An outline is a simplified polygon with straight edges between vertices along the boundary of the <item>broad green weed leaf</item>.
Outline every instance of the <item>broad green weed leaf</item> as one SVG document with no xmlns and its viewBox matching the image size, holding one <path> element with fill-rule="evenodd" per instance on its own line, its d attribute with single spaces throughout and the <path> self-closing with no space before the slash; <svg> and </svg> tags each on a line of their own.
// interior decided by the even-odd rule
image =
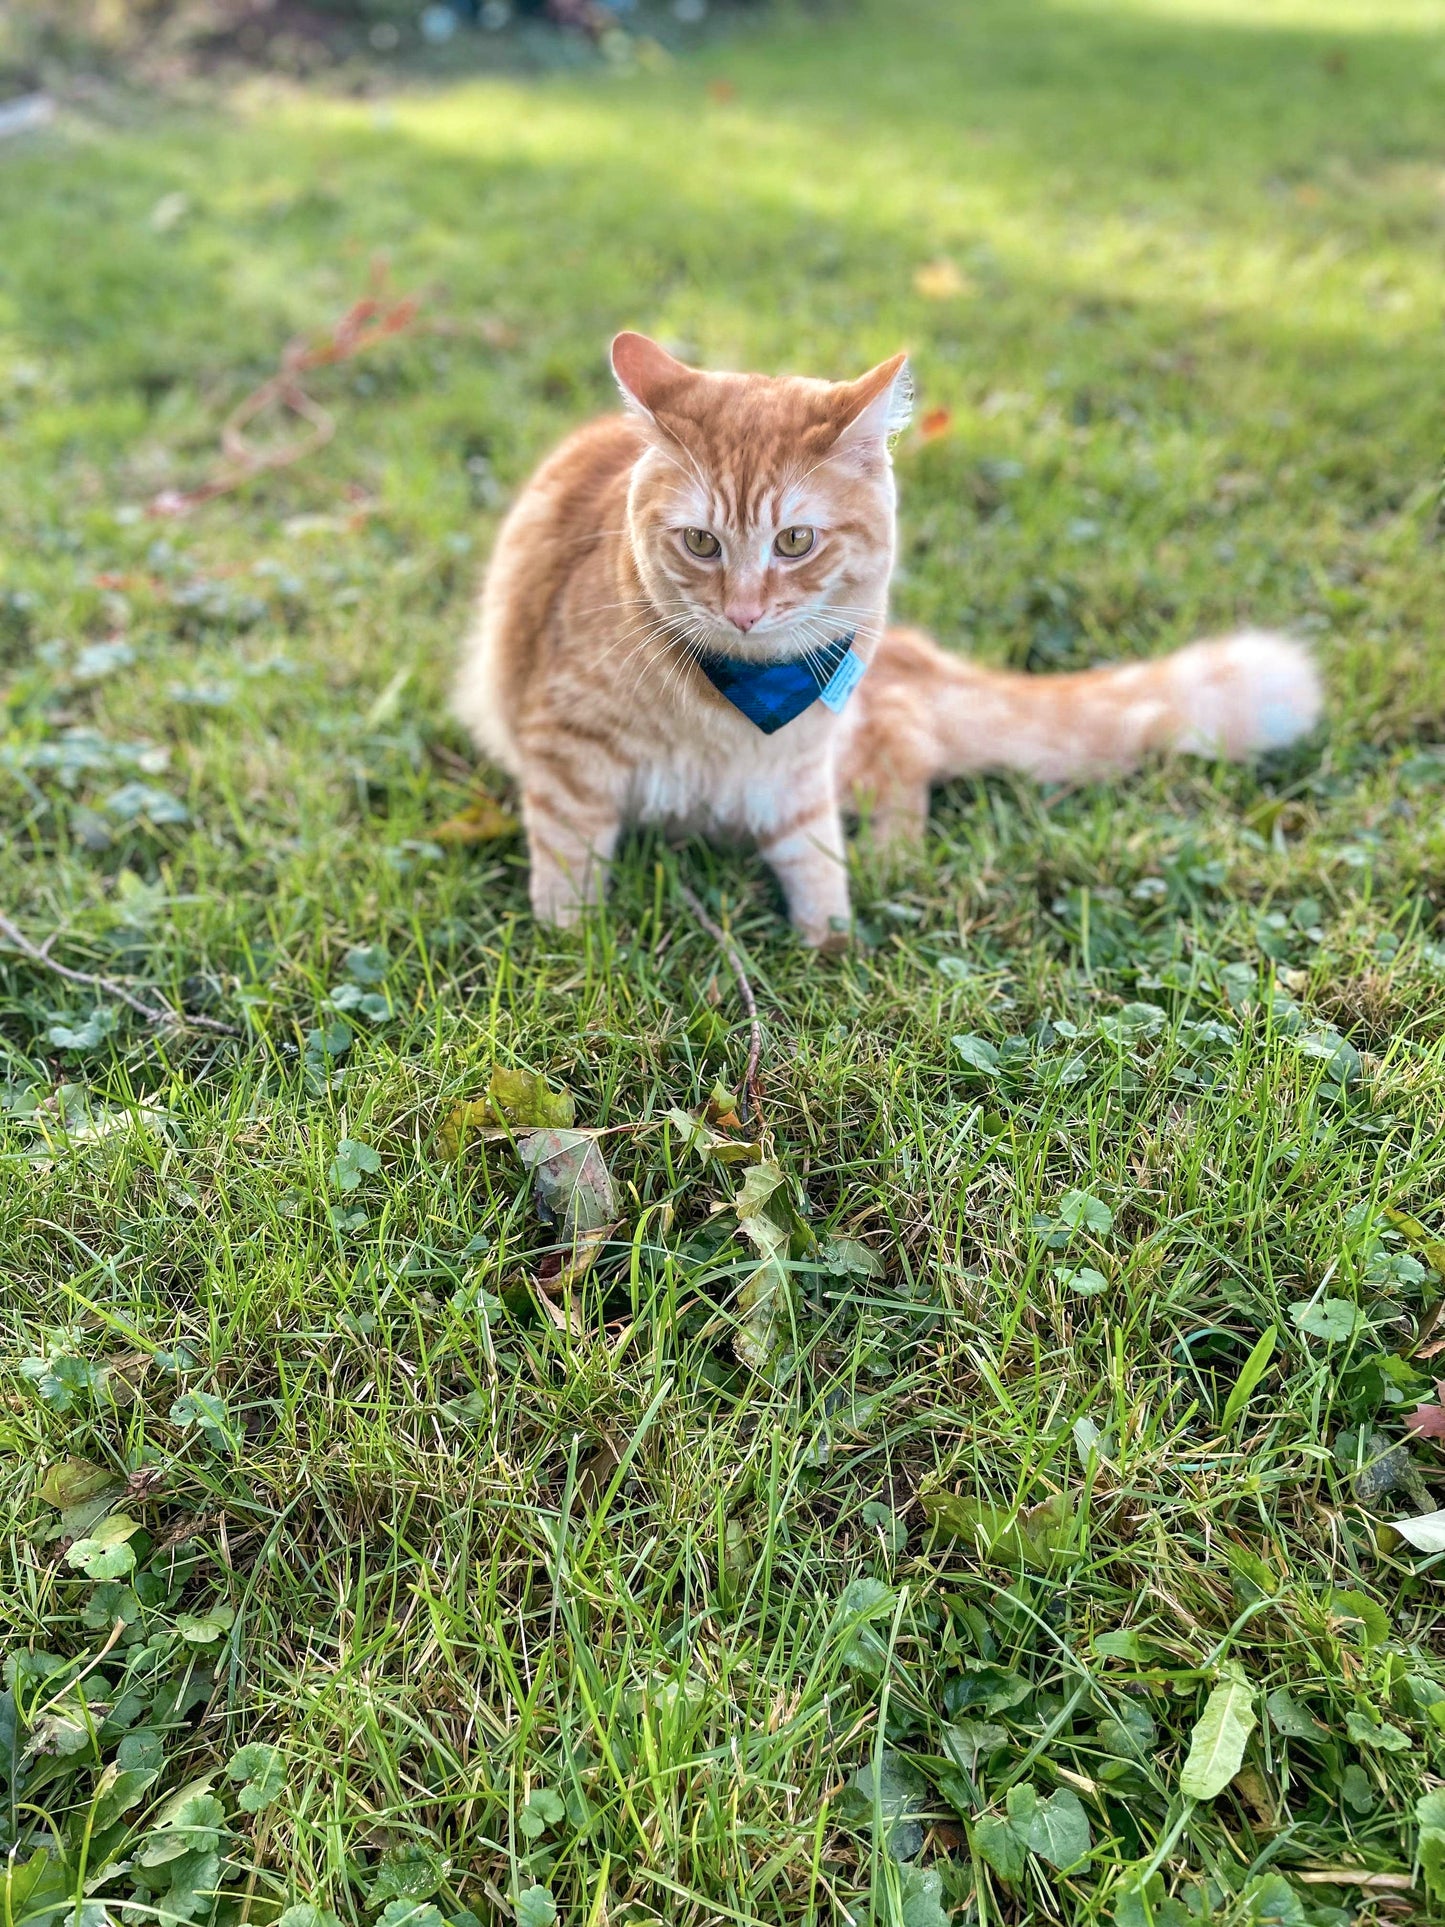
<svg viewBox="0 0 1445 1927">
<path fill-rule="evenodd" d="M 347 952 L 344 961 L 345 972 L 355 983 L 374 985 L 383 982 L 389 968 L 389 958 L 383 945 L 352 946 Z"/>
<path fill-rule="evenodd" d="M 1417 1549 L 1426 1553 L 1437 1553 L 1445 1551 L 1445 1510 L 1438 1510 L 1422 1515 L 1392 1522 L 1393 1529 Z"/>
<path fill-rule="evenodd" d="M 443 1917 L 435 1905 L 426 1900 L 398 1898 L 389 1902 L 380 1915 L 381 1927 L 445 1927 Z"/>
<path fill-rule="evenodd" d="M 1358 1704 L 1348 1712 L 1346 1718 L 1346 1730 L 1348 1737 L 1356 1743 L 1380 1751 L 1392 1753 L 1410 1750 L 1414 1743 L 1408 1735 L 1398 1727 L 1379 1719 L 1372 1708 Z"/>
<path fill-rule="evenodd" d="M 287 1907 L 278 1918 L 275 1927 L 342 1927 L 339 1917 L 330 1910 L 322 1909 L 309 1902 L 299 1902 Z"/>
<path fill-rule="evenodd" d="M 1222 1419 L 1222 1426 L 1227 1430 L 1242 1415 L 1268 1367 L 1278 1340 L 1278 1331 L 1274 1325 L 1270 1325 L 1253 1347 L 1227 1400 Z"/>
<path fill-rule="evenodd" d="M 1056 1267 L 1054 1273 L 1055 1278 L 1061 1287 L 1084 1296 L 1098 1295 L 1107 1289 L 1108 1279 L 1096 1269 L 1091 1267 Z"/>
<path fill-rule="evenodd" d="M 1040 1800 L 1035 1788 L 1026 1782 L 1010 1788 L 1006 1801 L 1009 1823 L 1021 1843 L 1060 1871 L 1075 1866 L 1090 1850 L 1092 1839 L 1087 1816 L 1076 1794 L 1071 1789 L 1061 1788 L 1046 1800 Z"/>
<path fill-rule="evenodd" d="M 1113 1214 L 1109 1207 L 1091 1194 L 1076 1189 L 1066 1192 L 1059 1206 L 1059 1219 L 1072 1229 L 1082 1229 L 1101 1237 L 1108 1235 L 1114 1223 Z"/>
<path fill-rule="evenodd" d="M 1241 1673 L 1229 1673 L 1211 1691 L 1203 1713 L 1192 1733 L 1189 1753 L 1179 1780 L 1179 1791 L 1186 1797 L 1197 1801 L 1212 1800 L 1230 1783 L 1242 1764 L 1245 1746 L 1256 1721 L 1253 1689 Z"/>
<path fill-rule="evenodd" d="M 994 1045 L 987 1040 L 975 1034 L 960 1034 L 952 1036 L 951 1042 L 954 1052 L 966 1067 L 987 1076 L 992 1076 L 1000 1070 L 1002 1062 L 999 1052 Z"/>
<path fill-rule="evenodd" d="M 1326 1298 L 1317 1302 L 1307 1301 L 1290 1307 L 1290 1318 L 1301 1331 L 1329 1343 L 1341 1343 L 1352 1337 L 1362 1320 L 1362 1314 L 1351 1301 L 1335 1298 Z"/>
<path fill-rule="evenodd" d="M 1008 1820 L 1000 1816 L 985 1815 L 975 1822 L 970 1831 L 971 1842 L 975 1851 L 1003 1881 L 1011 1883 L 1022 1877 L 1026 1860 L 1025 1848 Z"/>
<path fill-rule="evenodd" d="M 239 1442 L 232 1428 L 225 1400 L 220 1395 L 201 1391 L 192 1391 L 183 1394 L 173 1401 L 169 1409 L 170 1421 L 184 1431 L 196 1426 L 213 1450 L 223 1453 L 234 1452 Z"/>
<path fill-rule="evenodd" d="M 66 1552 L 67 1563 L 97 1580 L 119 1579 L 132 1571 L 135 1565 L 135 1554 L 128 1542 L 140 1529 L 140 1523 L 122 1514 L 111 1514 L 97 1525 L 89 1537 L 74 1542 Z"/>
<path fill-rule="evenodd" d="M 1358 1630 L 1363 1644 L 1369 1648 L 1383 1643 L 1390 1637 L 1390 1618 L 1380 1604 L 1358 1589 L 1342 1589 L 1330 1594 L 1328 1609 L 1331 1619 Z"/>
<path fill-rule="evenodd" d="M 253 1742 L 243 1746 L 234 1753 L 226 1768 L 227 1777 L 240 1788 L 236 1801 L 243 1811 L 254 1813 L 263 1810 L 280 1798 L 286 1788 L 285 1763 L 279 1748 L 263 1743 Z"/>
<path fill-rule="evenodd" d="M 518 1816 L 518 1826 L 527 1839 L 536 1840 L 550 1827 L 556 1827 L 565 1817 L 565 1806 L 560 1797 L 550 1789 L 535 1788 Z"/>
<path fill-rule="evenodd" d="M 1327 1729 L 1313 1717 L 1302 1703 L 1284 1688 L 1276 1688 L 1267 1695 L 1265 1705 L 1272 1725 L 1281 1735 L 1318 1742 L 1327 1737 Z"/>
<path fill-rule="evenodd" d="M 65 1513 L 96 1502 L 122 1489 L 124 1481 L 109 1468 L 96 1465 L 82 1458 L 70 1457 L 51 1465 L 38 1489 L 39 1496 L 58 1511 Z"/>
<path fill-rule="evenodd" d="M 909 1867 L 904 1876 L 901 1895 L 901 1927 L 950 1927 L 951 1916 L 944 1906 L 942 1874 L 935 1868 Z"/>
<path fill-rule="evenodd" d="M 333 1188 L 343 1193 L 353 1193 L 360 1185 L 364 1175 L 378 1173 L 381 1168 L 381 1158 L 372 1146 L 362 1141 L 344 1137 L 338 1144 L 335 1157 L 329 1167 L 328 1178 Z"/>
<path fill-rule="evenodd" d="M 516 1927 L 554 1927 L 558 1917 L 555 1900 L 549 1887 L 537 1885 L 519 1893 L 516 1904 Z"/>
<path fill-rule="evenodd" d="M 843 1663 L 852 1669 L 877 1677 L 884 1671 L 887 1655 L 886 1642 L 870 1622 L 890 1614 L 896 1598 L 888 1586 L 874 1578 L 865 1577 L 853 1581 L 845 1589 L 839 1600 L 838 1618 L 845 1631 L 841 1655 Z"/>
<path fill-rule="evenodd" d="M 189 1642 L 199 1645 L 213 1644 L 220 1640 L 234 1623 L 234 1609 L 227 1604 L 219 1602 L 209 1607 L 204 1614 L 179 1614 L 175 1622 L 176 1631 Z"/>
<path fill-rule="evenodd" d="M 1007 1730 L 997 1724 L 964 1719 L 944 1726 L 941 1737 L 943 1753 L 971 1777 L 975 1777 L 978 1762 L 1011 1743 Z"/>
<path fill-rule="evenodd" d="M 1415 1815 L 1419 1831 L 1418 1853 L 1428 1895 L 1438 1904 L 1445 1904 L 1445 1791 L 1436 1790 L 1422 1795 L 1416 1803 Z"/>
<path fill-rule="evenodd" d="M 388 1849 L 382 1855 L 367 1894 L 368 1902 L 373 1906 L 383 1899 L 411 1902 L 428 1901 L 442 1886 L 451 1864 L 435 1849 L 424 1842 L 413 1841 Z M 421 1923 L 412 1923 L 412 1927 L 421 1927 Z"/>
<path fill-rule="evenodd" d="M 158 1778 L 158 1771 L 143 1769 L 123 1769 L 114 1763 L 106 1768 L 96 1785 L 95 1795 L 90 1817 L 91 1832 L 98 1836 L 140 1801 Z"/>
</svg>

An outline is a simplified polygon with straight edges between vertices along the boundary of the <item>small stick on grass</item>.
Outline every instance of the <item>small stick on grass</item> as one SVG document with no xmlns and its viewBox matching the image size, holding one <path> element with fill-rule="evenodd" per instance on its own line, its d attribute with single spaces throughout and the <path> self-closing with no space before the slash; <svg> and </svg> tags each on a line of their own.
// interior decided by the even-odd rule
<svg viewBox="0 0 1445 1927">
<path fill-rule="evenodd" d="M 697 921 L 722 949 L 736 978 L 750 1025 L 750 1048 L 745 1075 L 741 1116 L 744 1123 L 755 1117 L 759 1130 L 763 1125 L 761 1094 L 758 1071 L 762 1047 L 762 1033 L 753 991 L 739 952 L 728 934 L 712 919 L 695 893 L 685 884 L 678 882 L 679 891 Z"/>
<path fill-rule="evenodd" d="M 49 955 L 50 938 L 45 945 L 36 945 L 4 914 L 0 912 L 0 940 L 21 953 L 26 959 L 66 980 L 98 991 L 122 1003 L 153 1025 L 197 1028 L 228 1036 L 240 1036 L 236 1027 L 218 1020 L 178 1011 L 167 1004 L 154 1005 L 137 996 L 116 980 L 93 973 L 75 970 L 60 963 Z"/>
</svg>

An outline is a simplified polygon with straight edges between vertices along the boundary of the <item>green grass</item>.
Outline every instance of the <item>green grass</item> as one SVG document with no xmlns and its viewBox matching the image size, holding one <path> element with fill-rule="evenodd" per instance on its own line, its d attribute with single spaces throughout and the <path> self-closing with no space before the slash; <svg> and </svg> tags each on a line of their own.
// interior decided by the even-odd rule
<svg viewBox="0 0 1445 1927">
<path fill-rule="evenodd" d="M 1441 1461 L 1402 1421 L 1428 1390 L 1445 1221 L 1444 584 L 1435 514 L 1445 99 L 1440 0 L 868 0 L 754 26 L 661 73 L 464 82 L 368 103 L 257 86 L 204 108 L 81 94 L 49 134 L 0 148 L 0 907 L 56 957 L 243 1027 L 242 1038 L 162 1031 L 0 947 L 0 1248 L 6 1356 L 0 1459 L 11 1522 L 0 1606 L 20 1737 L 0 1726 L 9 1927 L 58 1922 L 84 1894 L 123 1921 L 271 1922 L 288 1903 L 429 1927 L 469 1909 L 610 1923 L 1119 1921 L 1398 1920 L 1429 1907 L 1418 1852 L 1438 1884 L 1445 1697 L 1436 1563 L 1381 1526 L 1435 1505 Z M 903 444 L 900 611 L 986 658 L 1050 667 L 1160 649 L 1246 617 L 1313 636 L 1331 687 L 1328 729 L 1257 773 L 1174 765 L 1108 789 L 963 784 L 941 799 L 926 855 L 903 874 L 856 877 L 862 942 L 836 963 L 800 951 L 754 856 L 634 840 L 604 919 L 565 940 L 531 925 L 518 844 L 442 851 L 432 832 L 466 801 L 448 667 L 498 505 L 563 429 L 609 400 L 604 343 L 618 325 L 648 326 L 709 363 L 851 374 L 904 344 L 947 435 Z M 440 1160 L 435 1127 L 500 1066 L 545 1072 L 605 1135 L 620 1224 L 559 1330 L 534 1283 L 554 1240 L 507 1143 Z M 151 496 L 211 472 L 219 423 L 293 335 L 334 319 L 383 253 L 426 326 L 313 382 L 339 424 L 325 454 L 167 524 L 145 516 Z M 763 1016 L 767 1144 L 793 1208 L 785 1344 L 763 1374 L 737 1363 L 738 1291 L 757 1263 L 728 1209 L 740 1175 L 687 1152 L 665 1115 L 740 1077 L 748 1039 L 730 970 L 681 902 L 678 880 L 700 890 L 743 945 Z M 87 1579 L 43 1475 L 70 1454 L 113 1474 L 90 1508 L 140 1528 Z M 1179 1780 L 1205 1701 L 1236 1677 L 1253 1726 L 1232 1785 L 1193 1803 Z M 224 1766 L 245 1741 L 276 1747 L 287 1792 L 252 1815 Z M 321 1046 L 346 983 L 377 999 L 339 1058 Z M 913 276 L 944 256 L 965 291 L 929 301 Z M 216 1783 L 165 1826 L 163 1801 L 201 1775 Z M 1269 1330 L 1278 1340 L 1250 1392 L 1241 1368 Z"/>
</svg>

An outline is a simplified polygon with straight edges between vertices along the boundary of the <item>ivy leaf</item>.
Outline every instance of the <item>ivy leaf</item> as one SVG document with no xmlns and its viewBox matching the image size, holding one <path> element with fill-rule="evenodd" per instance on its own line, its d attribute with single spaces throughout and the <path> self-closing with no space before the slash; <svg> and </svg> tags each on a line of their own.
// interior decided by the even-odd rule
<svg viewBox="0 0 1445 1927">
<path fill-rule="evenodd" d="M 1230 1783 L 1242 1764 L 1245 1746 L 1256 1722 L 1253 1689 L 1241 1673 L 1231 1671 L 1212 1690 L 1191 1736 L 1190 1750 L 1178 1783 L 1183 1796 L 1197 1801 L 1212 1800 Z"/>
<path fill-rule="evenodd" d="M 244 1811 L 254 1813 L 261 1811 L 275 1802 L 287 1788 L 284 1760 L 278 1747 L 257 1742 L 241 1746 L 233 1755 L 226 1768 L 227 1777 L 241 1788 L 237 1797 L 239 1807 Z"/>
<path fill-rule="evenodd" d="M 381 1170 L 381 1159 L 375 1149 L 365 1142 L 344 1137 L 338 1144 L 335 1157 L 329 1168 L 329 1180 L 333 1187 L 343 1193 L 353 1193 L 359 1186 L 364 1174 L 375 1174 Z"/>
<path fill-rule="evenodd" d="M 585 1132 L 548 1128 L 529 1132 L 517 1141 L 524 1164 L 532 1171 L 538 1206 L 545 1218 L 557 1223 L 568 1239 L 585 1239 L 590 1234 L 601 1233 L 616 1220 L 616 1200 L 609 1172 L 595 1137 Z"/>
<path fill-rule="evenodd" d="M 139 1523 L 123 1514 L 111 1514 L 95 1527 L 91 1536 L 74 1542 L 66 1552 L 67 1563 L 96 1580 L 119 1579 L 132 1571 L 136 1562 L 134 1552 L 128 1542 L 141 1528 Z"/>
<path fill-rule="evenodd" d="M 557 1920 L 557 1909 L 555 1900 L 549 1887 L 536 1885 L 518 1894 L 516 1905 L 516 1927 L 554 1927 Z"/>
</svg>

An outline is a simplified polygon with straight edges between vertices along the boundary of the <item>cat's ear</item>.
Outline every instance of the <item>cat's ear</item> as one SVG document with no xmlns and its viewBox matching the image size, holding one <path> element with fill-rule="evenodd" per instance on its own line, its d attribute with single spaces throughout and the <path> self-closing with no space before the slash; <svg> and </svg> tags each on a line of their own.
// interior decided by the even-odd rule
<svg viewBox="0 0 1445 1927">
<path fill-rule="evenodd" d="M 614 338 L 611 348 L 611 366 L 626 405 L 649 419 L 655 419 L 657 412 L 681 383 L 691 378 L 694 372 L 647 336 L 625 330 Z"/>
<path fill-rule="evenodd" d="M 912 415 L 913 387 L 906 354 L 900 353 L 840 389 L 841 428 L 835 446 L 840 449 L 865 449 L 885 446 L 890 438 L 907 427 Z"/>
</svg>

